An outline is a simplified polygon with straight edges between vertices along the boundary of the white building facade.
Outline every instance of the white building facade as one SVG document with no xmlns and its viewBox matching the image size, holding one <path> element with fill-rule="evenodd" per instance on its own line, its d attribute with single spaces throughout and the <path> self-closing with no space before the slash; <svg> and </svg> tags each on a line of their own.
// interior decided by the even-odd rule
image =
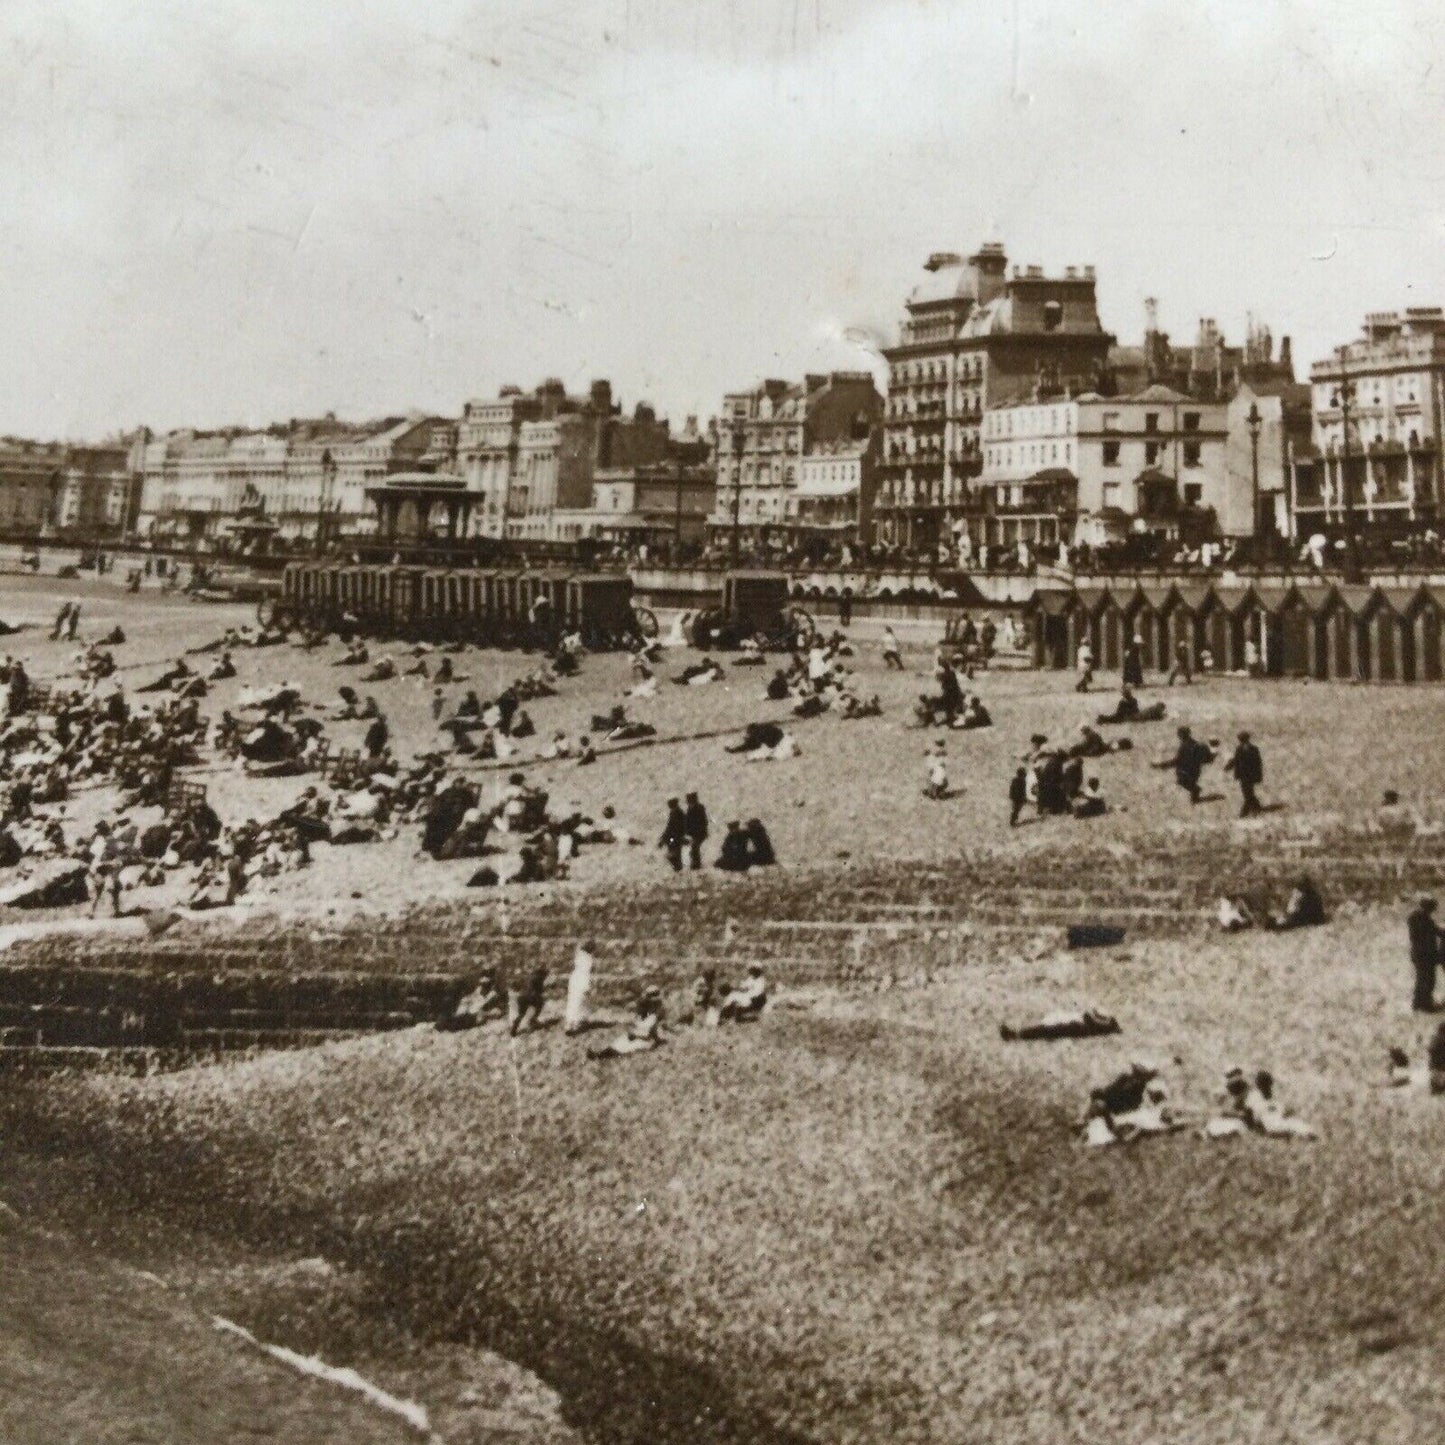
<svg viewBox="0 0 1445 1445">
<path fill-rule="evenodd" d="M 1226 462 L 1227 409 L 1219 403 L 1201 403 L 1160 385 L 1131 396 L 1106 398 L 1093 394 L 1040 400 L 987 412 L 982 428 L 983 470 L 976 484 L 985 516 L 984 534 L 973 540 L 1009 546 L 1021 540 L 1040 545 L 1104 544 L 1133 532 L 1161 531 L 1175 536 L 1190 517 L 1203 524 L 1210 511 L 1219 532 L 1248 531 L 1249 496 L 1235 496 Z"/>
</svg>

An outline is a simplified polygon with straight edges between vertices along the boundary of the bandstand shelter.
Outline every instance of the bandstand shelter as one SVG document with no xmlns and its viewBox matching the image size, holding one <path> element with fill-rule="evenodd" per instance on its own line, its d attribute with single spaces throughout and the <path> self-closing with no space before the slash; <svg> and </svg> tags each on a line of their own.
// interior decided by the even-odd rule
<svg viewBox="0 0 1445 1445">
<path fill-rule="evenodd" d="M 445 538 L 454 541 L 467 534 L 471 511 L 479 499 L 478 493 L 470 490 L 462 477 L 444 473 L 407 472 L 393 474 L 366 488 L 367 497 L 377 508 L 380 534 L 388 542 L 425 542 L 433 536 L 433 519 L 445 517 Z"/>
</svg>

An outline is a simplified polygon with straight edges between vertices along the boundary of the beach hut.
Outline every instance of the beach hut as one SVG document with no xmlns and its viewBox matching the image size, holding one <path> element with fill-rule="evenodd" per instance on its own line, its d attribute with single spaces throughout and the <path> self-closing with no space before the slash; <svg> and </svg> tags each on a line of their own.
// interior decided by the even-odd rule
<svg viewBox="0 0 1445 1445">
<path fill-rule="evenodd" d="M 1166 617 L 1173 590 L 1165 587 L 1148 588 L 1141 585 L 1124 603 L 1126 641 L 1135 637 L 1140 639 L 1143 668 L 1147 671 L 1168 671 L 1172 664 Z"/>
<path fill-rule="evenodd" d="M 1071 667 L 1069 615 L 1074 603 L 1072 594 L 1064 591 L 1037 590 L 1028 603 L 1032 642 L 1033 661 L 1035 668 L 1061 670 Z"/>
<path fill-rule="evenodd" d="M 1412 682 L 1416 680 L 1417 662 L 1412 618 L 1420 601 L 1420 589 L 1398 588 L 1378 589 L 1364 621 L 1369 643 L 1373 680 L 1381 682 Z"/>
<path fill-rule="evenodd" d="M 1328 675 L 1332 680 L 1367 680 L 1371 675 L 1370 641 L 1368 633 L 1367 620 L 1374 598 L 1374 588 L 1366 586 L 1346 585 L 1336 590 L 1327 615 L 1327 653 Z"/>
<path fill-rule="evenodd" d="M 1253 587 L 1253 607 L 1245 616 L 1246 637 L 1252 637 L 1256 644 L 1264 674 L 1272 677 L 1303 676 L 1308 657 L 1302 648 L 1298 654 L 1291 648 L 1286 648 L 1285 631 L 1293 594 L 1291 588 L 1275 587 Z"/>
<path fill-rule="evenodd" d="M 1097 666 L 1102 670 L 1115 671 L 1121 670 L 1126 639 L 1126 617 L 1118 596 L 1105 587 L 1094 606 Z"/>
<path fill-rule="evenodd" d="M 1242 670 L 1244 666 L 1244 629 L 1240 614 L 1253 595 L 1247 588 L 1211 588 L 1197 615 L 1201 647 L 1211 653 L 1214 670 L 1222 673 Z"/>
<path fill-rule="evenodd" d="M 1322 679 L 1329 677 L 1327 618 L 1334 599 L 1333 588 L 1327 585 L 1305 584 L 1290 588 L 1280 607 L 1280 634 L 1281 676 Z"/>
<path fill-rule="evenodd" d="M 1176 586 L 1171 591 L 1164 605 L 1162 619 L 1165 647 L 1171 669 L 1180 644 L 1184 644 L 1192 671 L 1198 671 L 1199 654 L 1203 646 L 1201 613 L 1209 596 L 1209 588 L 1202 586 Z"/>
<path fill-rule="evenodd" d="M 1087 641 L 1093 652 L 1096 666 L 1100 664 L 1100 640 L 1098 622 L 1099 608 L 1107 596 L 1107 589 L 1097 588 L 1077 589 L 1072 595 L 1067 615 L 1069 635 L 1069 666 L 1075 665 L 1080 647 Z"/>
<path fill-rule="evenodd" d="M 1427 586 L 1420 588 L 1417 602 L 1411 620 L 1415 661 L 1415 675 L 1413 680 L 1419 682 L 1438 682 L 1445 678 L 1445 659 L 1441 656 L 1445 648 L 1445 596 Z"/>
</svg>

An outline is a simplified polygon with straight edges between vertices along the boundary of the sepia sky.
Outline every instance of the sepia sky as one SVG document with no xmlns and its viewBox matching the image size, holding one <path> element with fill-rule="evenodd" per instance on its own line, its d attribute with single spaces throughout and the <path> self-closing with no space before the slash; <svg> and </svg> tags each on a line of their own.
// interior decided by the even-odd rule
<svg viewBox="0 0 1445 1445">
<path fill-rule="evenodd" d="M 143 0 L 7 0 L 0 12 L 0 298 L 7 324 L 0 354 L 0 432 L 81 438 L 135 426 L 250 424 L 327 411 L 356 417 L 419 408 L 454 414 L 466 398 L 560 374 L 573 387 L 609 375 L 626 405 L 651 398 L 674 418 L 715 412 L 723 392 L 768 376 L 873 364 L 929 251 L 1003 240 L 1013 263 L 1096 264 L 1103 322 L 1123 339 L 1138 340 L 1147 294 L 1177 340 L 1210 314 L 1237 340 L 1250 310 L 1294 337 L 1297 363 L 1356 333 L 1363 311 L 1445 300 L 1445 9 L 1432 0 L 1194 0 L 951 0 Z"/>
</svg>

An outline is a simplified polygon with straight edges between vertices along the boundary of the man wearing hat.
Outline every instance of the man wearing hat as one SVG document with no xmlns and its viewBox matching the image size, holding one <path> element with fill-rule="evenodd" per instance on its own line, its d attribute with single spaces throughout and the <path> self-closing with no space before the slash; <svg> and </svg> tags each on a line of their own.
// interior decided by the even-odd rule
<svg viewBox="0 0 1445 1445">
<path fill-rule="evenodd" d="M 1163 769 L 1173 769 L 1178 786 L 1188 793 L 1192 805 L 1201 802 L 1201 777 L 1203 769 L 1214 757 L 1210 746 L 1194 738 L 1189 727 L 1181 725 L 1177 730 L 1178 744 L 1176 751 L 1172 756 L 1156 763 L 1155 767 Z"/>
<path fill-rule="evenodd" d="M 1422 898 L 1407 919 L 1411 958 L 1414 973 L 1413 1010 L 1419 1012 L 1433 1012 L 1436 1006 L 1434 1000 L 1435 975 L 1440 960 L 1441 930 L 1435 920 L 1436 899 L 1428 896 Z"/>
<path fill-rule="evenodd" d="M 1246 730 L 1238 733 L 1238 744 L 1232 756 L 1225 766 L 1225 771 L 1233 774 L 1240 788 L 1242 799 L 1240 818 L 1256 815 L 1264 811 L 1255 791 L 1263 780 L 1264 773 L 1261 753 Z"/>
</svg>

